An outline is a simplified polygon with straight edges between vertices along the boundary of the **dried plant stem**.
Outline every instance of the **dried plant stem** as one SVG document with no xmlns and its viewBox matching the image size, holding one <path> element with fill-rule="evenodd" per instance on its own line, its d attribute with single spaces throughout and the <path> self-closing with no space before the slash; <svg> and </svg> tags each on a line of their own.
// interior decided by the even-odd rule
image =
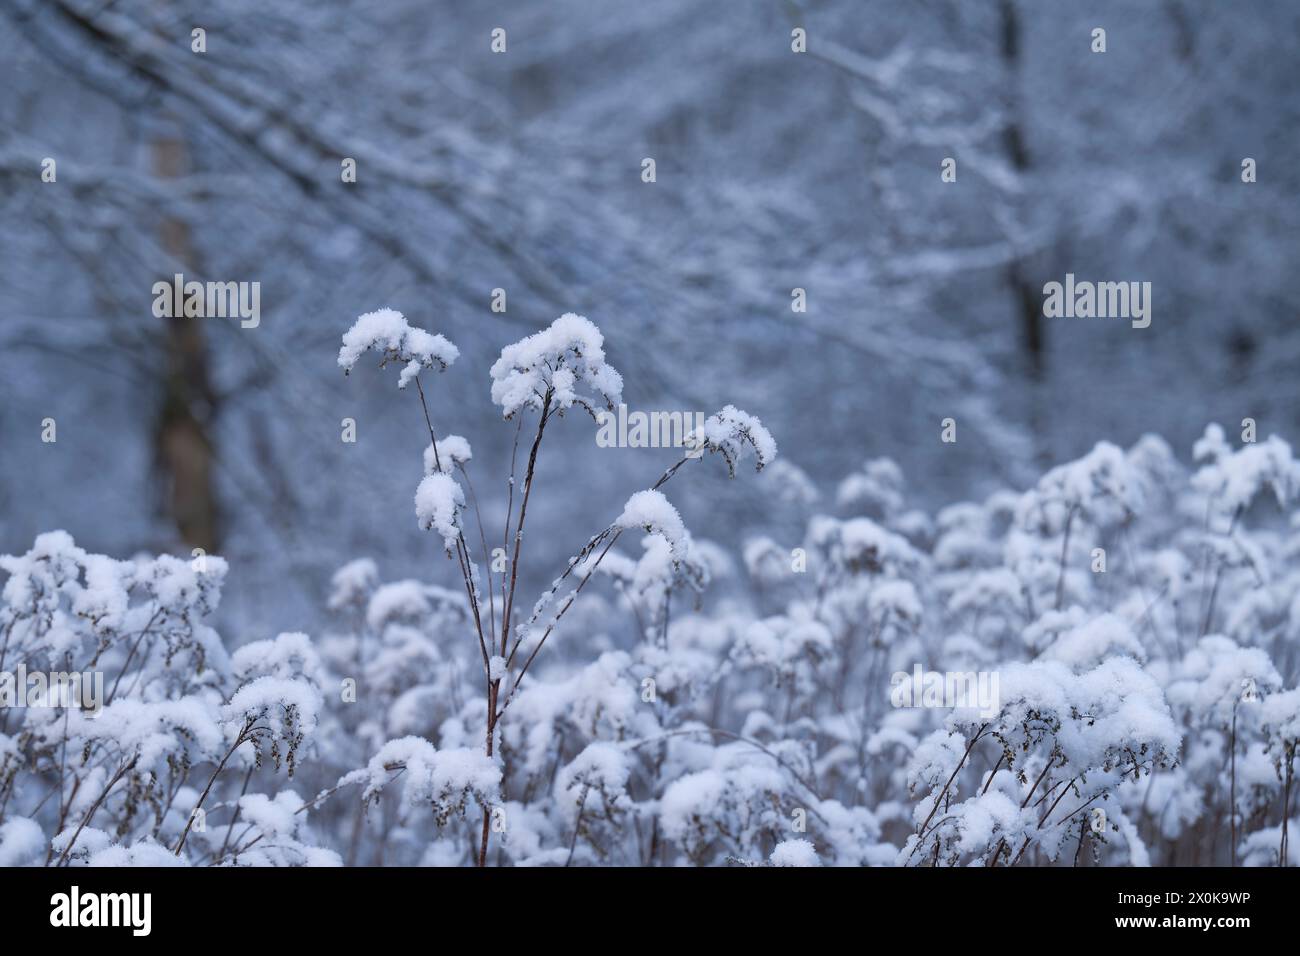
<svg viewBox="0 0 1300 956">
<path fill-rule="evenodd" d="M 1063 603 L 1066 565 L 1073 521 L 1077 510 L 1077 506 L 1070 506 L 1064 530 L 1059 572 L 1055 596 L 1055 610 L 1060 610 Z"/>
<path fill-rule="evenodd" d="M 84 816 L 73 836 L 63 851 L 56 865 L 60 866 L 65 865 L 74 846 L 80 834 L 98 810 L 112 789 L 135 764 L 138 756 L 128 761 L 121 763 L 116 771 Z"/>
<path fill-rule="evenodd" d="M 1284 867 L 1288 866 L 1289 842 L 1289 825 L 1290 799 L 1293 777 L 1293 769 L 1296 746 L 1296 742 L 1292 741 L 1285 749 L 1287 764 L 1282 807 L 1281 836 L 1279 850 L 1279 866 Z"/>
<path fill-rule="evenodd" d="M 1236 867 L 1237 828 L 1236 824 L 1237 812 L 1235 795 L 1236 791 L 1236 785 L 1235 769 L 1237 744 L 1236 739 L 1237 711 L 1237 705 L 1234 701 L 1230 739 L 1230 803 L 1229 807 L 1231 844 L 1230 851 L 1230 865 Z"/>
<path fill-rule="evenodd" d="M 223 757 L 211 776 L 187 822 L 174 851 L 175 855 L 180 856 L 186 840 L 193 825 L 195 814 L 203 805 L 218 777 L 225 767 L 227 762 L 239 746 L 251 739 L 251 731 L 257 718 L 247 718 L 244 726 L 237 736 L 235 741 Z"/>
</svg>

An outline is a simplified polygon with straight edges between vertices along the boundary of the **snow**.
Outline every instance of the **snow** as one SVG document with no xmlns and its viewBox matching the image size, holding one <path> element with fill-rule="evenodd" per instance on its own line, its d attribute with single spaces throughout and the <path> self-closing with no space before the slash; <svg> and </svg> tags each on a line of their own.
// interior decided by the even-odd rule
<svg viewBox="0 0 1300 956">
<path fill-rule="evenodd" d="M 1274 750 L 1274 760 L 1281 764 L 1282 755 L 1288 747 L 1294 750 L 1300 740 L 1300 687 L 1283 692 L 1270 695 L 1263 701 L 1261 719 Z"/>
<path fill-rule="evenodd" d="M 1262 442 L 1246 444 L 1234 451 L 1223 440 L 1222 430 L 1212 424 L 1197 445 L 1197 459 L 1211 459 L 1193 478 L 1193 485 L 1210 496 L 1213 504 L 1225 514 L 1231 515 L 1249 506 L 1265 488 L 1271 491 L 1278 506 L 1286 508 L 1300 491 L 1300 461 L 1295 460 L 1290 444 L 1275 435 Z"/>
<path fill-rule="evenodd" d="M 644 490 L 635 493 L 627 500 L 621 513 L 614 523 L 616 527 L 624 529 L 642 528 L 649 533 L 663 535 L 675 552 L 682 548 L 688 536 L 680 515 L 663 494 L 654 490 Z"/>
<path fill-rule="evenodd" d="M 593 412 L 597 405 L 612 409 L 622 400 L 622 376 L 605 361 L 603 335 L 586 317 L 566 312 L 547 328 L 504 348 L 491 368 L 492 398 L 508 419 L 525 406 L 540 411 L 548 394 L 552 405 L 562 410 L 578 404 Z M 591 394 L 580 392 L 580 387 L 585 387 Z"/>
<path fill-rule="evenodd" d="M 273 840 L 293 835 L 297 829 L 298 821 L 297 811 L 302 805 L 303 801 L 293 791 L 282 791 L 273 800 L 265 794 L 248 794 L 241 797 L 238 802 L 240 819 Z"/>
<path fill-rule="evenodd" d="M 386 742 L 369 761 L 365 769 L 350 772 L 339 780 L 339 787 L 365 781 L 362 797 L 362 802 L 369 802 L 372 797 L 384 789 L 393 777 L 394 769 L 403 769 L 412 780 L 428 775 L 437 750 L 428 740 L 412 735 Z"/>
<path fill-rule="evenodd" d="M 459 356 L 459 350 L 444 337 L 409 325 L 402 313 L 392 309 L 385 308 L 361 315 L 344 335 L 338 357 L 338 364 L 348 374 L 363 354 L 372 349 L 381 353 L 381 366 L 393 361 L 405 364 L 399 376 L 399 387 L 404 389 L 422 369 L 435 367 L 445 371 Z"/>
<path fill-rule="evenodd" d="M 1261 696 L 1281 687 L 1282 680 L 1268 655 L 1258 648 L 1242 647 L 1230 639 L 1219 635 L 1210 635 L 1197 642 L 1188 652 L 1172 675 L 1166 690 L 1171 704 L 1185 709 L 1201 718 L 1209 718 L 1226 726 L 1239 702 L 1246 682 L 1251 682 Z"/>
<path fill-rule="evenodd" d="M 1069 866 L 1077 846 L 1080 866 L 1276 864 L 1290 791 L 1300 672 L 1300 525 L 1296 449 L 1295 223 L 1292 168 L 1263 156 L 1260 185 L 1240 183 L 1231 144 L 1279 145 L 1293 98 L 1297 4 L 1274 4 L 1267 22 L 1228 4 L 1129 4 L 1109 57 L 1087 55 L 1088 13 L 1012 3 L 883 8 L 832 0 L 807 11 L 812 57 L 790 58 L 789 26 L 768 4 L 728 4 L 726 16 L 700 17 L 698 3 L 626 4 L 599 18 L 568 0 L 513 11 L 514 57 L 487 56 L 484 22 L 466 13 L 425 31 L 422 3 L 390 0 L 357 27 L 354 6 L 287 0 L 268 28 L 242 30 L 238 61 L 199 58 L 155 35 L 154 4 L 79 3 L 3 36 L 16 108 L 0 167 L 32 185 L 36 144 L 109 143 L 61 170 L 74 188 L 8 189 L 0 354 L 0 568 L 0 669 L 94 671 L 111 697 L 101 716 L 40 706 L 0 709 L 0 857 L 38 865 L 86 819 L 71 863 L 472 865 L 487 815 L 490 865 L 760 865 L 799 855 L 829 865 Z M 142 331 L 135 308 L 155 266 L 175 258 L 157 200 L 192 225 L 205 274 L 266 282 L 268 319 L 256 330 L 198 320 L 193 341 Z M 1154 332 L 1124 322 L 1007 326 L 1043 266 L 1119 280 L 1135 259 L 1158 290 Z M 739 481 L 662 449 L 603 448 L 570 412 L 603 408 L 626 397 L 642 409 L 713 411 L 697 438 Z M 999 677 L 992 714 L 889 706 L 889 675 L 914 668 Z M 132 114 L 139 87 L 167 86 L 193 175 L 160 186 L 146 156 L 159 130 Z M 363 767 L 365 779 L 304 808 L 273 763 L 288 747 L 308 795 Z M 372 756 L 405 739 L 410 764 L 372 774 L 391 792 L 360 806 Z M 507 526 L 519 512 L 534 435 L 540 445 L 525 534 Z M 235 812 L 259 844 L 217 858 Z M 960 157 L 962 188 L 938 183 L 936 145 Z M 210 818 L 178 857 L 170 851 L 201 798 Z M 342 375 L 368 362 L 392 373 L 371 392 Z M 1085 836 L 1087 800 L 1108 812 L 1106 842 Z M 660 184 L 638 183 L 639 146 L 658 154 Z M 184 344 L 187 384 L 155 404 Z M 1002 37 L 1018 32 L 1028 54 L 1009 70 Z M 131 89 L 119 100 L 94 93 L 120 70 Z M 1019 170 L 1007 148 L 1017 131 L 1035 165 Z M 358 183 L 334 180 L 342 156 L 359 160 Z M 360 443 L 339 442 L 340 416 L 360 421 Z M 202 791 L 251 715 L 253 732 Z M 622 503 L 661 474 L 661 499 Z M 58 418 L 58 443 L 37 438 L 47 416 Z M 93 128 L 64 105 L 95 103 Z"/>
<path fill-rule="evenodd" d="M 702 817 L 720 805 L 727 788 L 727 782 L 721 774 L 711 769 L 679 777 L 671 783 L 660 802 L 660 816 L 665 832 L 671 839 L 686 840 L 691 829 L 699 824 Z"/>
<path fill-rule="evenodd" d="M 189 865 L 189 861 L 161 845 L 145 840 L 129 846 L 115 844 L 89 854 L 86 865 L 93 867 L 143 867 L 147 868 L 168 867 L 184 867 Z M 83 832 L 79 845 L 86 836 Z"/>
<path fill-rule="evenodd" d="M 35 861 L 37 855 L 43 853 L 46 843 L 44 835 L 38 823 L 28 818 L 14 817 L 0 825 L 0 867 L 10 867 L 21 866 Z"/>
<path fill-rule="evenodd" d="M 379 582 L 378 568 L 372 558 L 360 558 L 349 562 L 337 570 L 331 578 L 331 590 L 328 606 L 330 610 L 340 610 L 346 607 L 364 604 Z"/>
<path fill-rule="evenodd" d="M 923 605 L 914 585 L 906 580 L 882 581 L 871 593 L 869 603 L 872 614 L 882 619 L 887 613 L 895 618 L 919 624 L 923 615 Z"/>
<path fill-rule="evenodd" d="M 769 833 L 778 828 L 788 831 L 791 816 L 776 811 L 783 804 L 792 808 L 807 805 L 795 793 L 793 786 L 773 759 L 748 745 L 733 744 L 720 747 L 713 754 L 708 768 L 681 776 L 667 787 L 660 802 L 660 816 L 665 836 L 681 845 L 688 858 L 699 860 L 719 827 L 730 828 L 739 850 L 748 853 L 759 833 Z"/>
<path fill-rule="evenodd" d="M 412 623 L 424 620 L 431 613 L 432 607 L 427 587 L 418 581 L 410 579 L 382 585 L 374 590 L 366 609 L 366 620 L 371 631 L 380 632 L 391 622 L 405 622 Z"/>
<path fill-rule="evenodd" d="M 301 676 L 319 682 L 322 668 L 320 658 L 309 636 L 301 632 L 282 633 L 272 640 L 250 642 L 237 649 L 231 656 L 231 668 L 236 677 L 242 680 L 248 680 L 256 676 L 268 675 L 283 679 L 290 679 Z"/>
<path fill-rule="evenodd" d="M 778 843 L 769 857 L 770 865 L 778 867 L 813 867 L 821 865 L 815 847 L 811 841 L 804 839 L 790 839 Z"/>
<path fill-rule="evenodd" d="M 365 781 L 362 797 L 363 802 L 369 803 L 395 780 L 401 779 L 402 804 L 407 810 L 423 804 L 431 806 L 441 826 L 453 815 L 464 816 L 470 806 L 491 806 L 500 802 L 499 787 L 501 780 L 501 769 L 479 749 L 457 747 L 439 750 L 423 738 L 409 736 L 386 742 L 370 760 L 365 769 L 352 772 L 339 780 L 340 787 Z"/>
<path fill-rule="evenodd" d="M 632 804 L 626 792 L 631 770 L 626 752 L 621 747 L 609 742 L 597 742 L 589 745 L 558 773 L 556 780 L 556 792 L 568 798 L 564 801 L 572 807 L 572 816 L 576 817 L 579 810 L 606 817 L 617 810 L 629 809 Z"/>
<path fill-rule="evenodd" d="M 278 769 L 282 756 L 287 762 L 288 774 L 292 777 L 296 770 L 299 749 L 303 742 L 315 732 L 323 703 L 322 695 L 317 687 L 303 679 L 289 679 L 269 675 L 259 677 L 242 686 L 222 709 L 221 714 L 228 735 L 235 736 L 251 723 L 251 728 L 266 728 L 255 740 L 259 752 L 268 745 Z"/>
<path fill-rule="evenodd" d="M 839 507 L 879 519 L 885 518 L 903 509 L 903 498 L 904 478 L 901 468 L 892 459 L 878 458 L 866 462 L 861 471 L 853 474 L 841 481 L 837 489 L 836 498 Z"/>
<path fill-rule="evenodd" d="M 786 580 L 790 572 L 791 556 L 789 551 L 767 536 L 760 536 L 746 542 L 743 548 L 742 557 L 747 570 L 751 577 L 764 582 L 773 584 Z"/>
<path fill-rule="evenodd" d="M 444 548 L 450 552 L 455 548 L 460 531 L 459 512 L 465 503 L 464 492 L 454 478 L 442 471 L 424 476 L 414 496 L 418 526 L 423 530 L 435 530 L 443 539 Z"/>
<path fill-rule="evenodd" d="M 440 470 L 448 475 L 458 466 L 462 466 L 472 459 L 472 451 L 469 442 L 460 435 L 448 435 L 436 442 L 436 449 L 433 443 L 425 449 L 423 459 L 425 475 L 431 475 Z"/>
<path fill-rule="evenodd" d="M 1113 614 L 1106 613 L 1062 633 L 1044 653 L 1044 658 L 1063 662 L 1077 672 L 1091 669 L 1113 656 L 1128 656 L 1140 661 L 1145 660 L 1146 652 L 1126 621 Z"/>
<path fill-rule="evenodd" d="M 427 787 L 435 804 L 444 804 L 450 801 L 459 801 L 459 805 L 463 807 L 471 802 L 479 804 L 490 803 L 500 798 L 496 794 L 501 778 L 501 770 L 478 749 L 462 747 L 439 751 L 432 762 Z"/>
<path fill-rule="evenodd" d="M 756 470 L 761 470 L 776 459 L 777 447 L 775 440 L 759 419 L 731 405 L 727 405 L 717 413 L 706 419 L 702 429 L 692 433 L 686 440 L 687 447 L 701 448 L 722 454 L 733 477 L 735 473 L 735 465 L 744 458 L 748 450 L 754 453 Z"/>
<path fill-rule="evenodd" d="M 809 537 L 816 546 L 834 552 L 838 558 L 855 570 L 897 575 L 922 564 L 921 556 L 904 537 L 890 531 L 868 518 L 860 517 L 841 521 L 825 516 L 815 516 L 810 523 Z"/>
<path fill-rule="evenodd" d="M 459 866 L 476 861 L 486 815 L 491 860 L 514 865 L 1063 865 L 1078 851 L 1100 865 L 1160 864 L 1195 854 L 1231 863 L 1231 848 L 1211 838 L 1235 793 L 1239 861 L 1268 864 L 1300 724 L 1291 645 L 1300 631 L 1300 521 L 1251 505 L 1268 489 L 1290 502 L 1292 457 L 1280 441 L 1237 449 L 1212 429 L 1200 444 L 1201 470 L 1184 469 L 1165 442 L 1148 434 L 1127 451 L 1105 442 L 1029 483 L 930 512 L 910 502 L 907 476 L 891 459 L 873 458 L 846 477 L 827 512 L 812 511 L 811 479 L 793 465 L 768 471 L 769 485 L 731 506 L 713 500 L 717 477 L 679 462 L 652 488 L 629 495 L 612 525 L 559 535 L 541 522 L 568 478 L 569 449 L 547 445 L 531 505 L 525 579 L 552 582 L 526 617 L 517 594 L 509 641 L 502 636 L 503 591 L 512 575 L 488 572 L 506 504 L 486 498 L 486 541 L 461 537 L 465 498 L 454 471 L 472 459 L 469 440 L 452 433 L 423 451 L 416 524 L 467 555 L 478 617 L 451 562 L 408 559 L 399 540 L 381 558 L 411 576 L 391 579 L 368 557 L 345 562 L 329 578 L 323 631 L 266 630 L 243 620 L 225 636 L 211 626 L 230 570 L 223 559 L 93 555 L 62 531 L 41 535 L 25 554 L 0 556 L 0 649 L 25 665 L 65 662 L 103 671 L 114 697 L 98 714 L 40 706 L 15 708 L 0 739 L 0 787 L 15 779 L 0 827 L 0 861 L 28 864 L 68 848 L 71 864 L 291 866 L 371 861 Z M 583 319 L 568 317 L 502 352 L 492 383 L 501 410 L 591 408 L 617 395 L 598 331 Z M 759 421 L 729 405 L 700 432 L 703 448 L 768 468 L 777 449 Z M 660 487 L 670 480 L 681 504 L 739 516 L 758 503 L 740 568 L 720 545 L 696 541 Z M 992 693 L 986 705 L 957 707 L 941 693 L 898 706 L 890 692 L 898 674 L 933 673 Z M 425 341 L 388 318 L 361 324 L 381 350 Z M 1106 809 L 1108 839 L 1078 839 L 1092 807 Z M 210 825 L 170 852 L 201 800 Z M 313 787 L 312 801 L 280 786 L 282 770 Z M 580 498 L 573 514 L 600 513 L 609 504 Z M 171 801 L 161 812 L 139 812 L 159 792 Z M 1092 565 L 1096 547 L 1109 552 L 1105 572 Z M 232 846 L 220 845 L 237 810 Z M 202 786 L 224 760 L 209 796 Z M 59 779 L 78 787 L 60 800 Z"/>
<path fill-rule="evenodd" d="M 144 701 L 133 699 L 116 699 L 104 708 L 94 720 L 84 719 L 84 739 L 104 742 L 135 761 L 138 771 L 163 770 L 168 759 L 187 753 L 192 760 L 217 756 L 222 749 L 223 737 L 218 724 L 218 714 L 213 706 L 196 696 L 178 700 Z M 70 715 L 73 723 L 80 723 L 74 715 Z"/>
<path fill-rule="evenodd" d="M 1026 493 L 1020 504 L 1018 518 L 1022 526 L 1054 532 L 1062 531 L 1072 515 L 1080 515 L 1102 527 L 1113 525 L 1143 509 L 1142 482 L 1122 450 L 1111 442 L 1099 442 L 1088 454 L 1077 460 L 1050 470 L 1042 477 L 1033 491 Z"/>
</svg>

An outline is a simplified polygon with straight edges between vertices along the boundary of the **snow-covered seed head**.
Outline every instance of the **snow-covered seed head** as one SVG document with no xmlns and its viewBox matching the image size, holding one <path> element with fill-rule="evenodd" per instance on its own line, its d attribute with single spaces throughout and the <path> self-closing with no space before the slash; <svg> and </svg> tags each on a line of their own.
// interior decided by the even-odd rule
<svg viewBox="0 0 1300 956">
<path fill-rule="evenodd" d="M 755 469 L 760 471 L 774 460 L 777 454 L 777 445 L 770 432 L 762 425 L 761 420 L 731 405 L 727 405 L 717 413 L 707 419 L 702 428 L 691 433 L 686 440 L 687 447 L 721 453 L 727 463 L 730 476 L 734 477 L 736 463 L 742 459 L 748 446 L 755 454 Z"/>
<path fill-rule="evenodd" d="M 420 530 L 436 530 L 443 538 L 444 546 L 448 552 L 453 550 L 460 532 L 459 513 L 465 502 L 464 494 L 458 483 L 448 473 L 436 472 L 423 478 L 415 495 L 416 514 Z"/>
<path fill-rule="evenodd" d="M 462 465 L 472 459 L 472 450 L 468 441 L 460 435 L 448 435 L 434 443 L 426 447 L 423 457 L 425 475 L 429 475 L 439 471 L 449 474 L 458 466 Z"/>
<path fill-rule="evenodd" d="M 314 732 L 323 701 L 319 690 L 310 680 L 263 675 L 243 685 L 222 709 L 221 715 L 229 734 L 248 731 L 249 726 L 256 725 L 253 732 L 245 738 L 252 743 L 258 761 L 262 760 L 263 748 L 269 741 L 271 755 L 277 769 L 286 765 L 291 777 L 296 769 L 298 752 L 306 737 Z"/>
<path fill-rule="evenodd" d="M 1199 469 L 1192 479 L 1193 487 L 1209 496 L 1213 505 L 1226 514 L 1245 510 L 1264 489 L 1271 490 L 1279 507 L 1286 508 L 1300 493 L 1300 460 L 1295 459 L 1290 444 L 1277 436 L 1270 436 L 1266 442 L 1248 444 L 1236 451 L 1227 445 L 1220 426 L 1210 425 L 1202 439 L 1197 442 L 1194 453 L 1197 458 L 1208 462 Z"/>
<path fill-rule="evenodd" d="M 399 362 L 404 365 L 399 377 L 399 388 L 404 388 L 424 368 L 446 369 L 458 358 L 460 350 L 444 337 L 409 325 L 401 312 L 386 308 L 361 315 L 343 336 L 337 364 L 348 374 L 364 352 L 374 349 L 381 354 L 380 368 L 392 361 Z"/>
<path fill-rule="evenodd" d="M 1018 522 L 1023 529 L 1050 535 L 1060 534 L 1073 515 L 1080 514 L 1087 520 L 1104 527 L 1114 526 L 1142 511 L 1142 483 L 1120 448 L 1109 442 L 1102 441 L 1080 459 L 1052 468 L 1039 481 L 1037 487 L 1026 493 L 1018 506 Z"/>
<path fill-rule="evenodd" d="M 595 416 L 597 404 L 612 409 L 622 400 L 622 376 L 605 361 L 602 336 L 596 326 L 583 316 L 567 312 L 545 329 L 504 348 L 491 369 L 493 402 L 502 408 L 504 416 L 509 418 L 522 408 L 529 407 L 540 411 L 549 393 L 552 406 L 564 411 L 576 404 Z"/>
<path fill-rule="evenodd" d="M 684 547 L 689 536 L 678 512 L 662 493 L 654 490 L 644 490 L 634 493 L 627 501 L 623 511 L 614 523 L 616 528 L 625 529 L 643 528 L 647 533 L 658 534 L 664 537 L 675 552 Z"/>
</svg>

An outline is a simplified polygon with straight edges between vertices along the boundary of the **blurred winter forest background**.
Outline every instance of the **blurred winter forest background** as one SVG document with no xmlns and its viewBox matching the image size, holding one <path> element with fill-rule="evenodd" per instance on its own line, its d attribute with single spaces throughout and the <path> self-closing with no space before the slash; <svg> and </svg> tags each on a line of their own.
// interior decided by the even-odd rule
<svg viewBox="0 0 1300 956">
<path fill-rule="evenodd" d="M 1257 418 L 1262 434 L 1300 435 L 1299 178 L 1300 6 L 1288 0 L 1065 3 L 1016 0 L 488 2 L 429 0 L 0 0 L 0 553 L 23 553 L 40 530 L 66 528 L 85 549 L 121 556 L 204 548 L 231 561 L 221 617 L 233 642 L 317 625 L 331 572 L 350 557 L 373 555 L 384 577 L 454 578 L 454 569 L 412 519 L 411 494 L 421 475 L 422 419 L 417 400 L 368 366 L 346 379 L 335 364 L 340 335 L 360 313 L 388 306 L 459 344 L 464 354 L 431 395 L 442 427 L 472 436 L 482 475 L 504 475 L 513 431 L 489 400 L 486 367 L 503 346 L 573 310 L 599 324 L 631 408 L 712 412 L 729 400 L 763 418 L 789 460 L 806 470 L 832 507 L 836 482 L 867 459 L 887 454 L 903 466 L 915 504 L 976 499 L 998 485 L 1027 488 L 1045 467 L 1079 456 L 1103 438 L 1125 445 L 1154 430 L 1185 457 L 1207 422 Z M 529 545 L 562 558 L 673 460 L 669 450 L 602 450 L 586 420 L 556 431 Z M 154 318 L 151 285 L 177 272 L 202 280 L 261 282 L 261 325 Z M 1152 324 L 1042 318 L 1042 285 L 1069 272 L 1083 279 L 1152 282 Z M 733 547 L 770 523 L 762 478 L 717 495 L 726 470 L 711 469 L 677 504 L 696 535 Z M 479 488 L 489 520 L 499 527 L 505 487 Z M 941 418 L 958 421 L 957 445 L 938 442 Z M 808 30 L 808 54 L 792 55 L 790 30 Z M 340 182 L 341 158 L 357 159 L 357 183 Z M 1258 183 L 1241 183 L 1242 158 L 1258 160 Z M 342 418 L 356 418 L 358 443 L 340 442 Z M 489 51 L 492 28 L 507 29 L 507 53 Z M 1105 55 L 1089 51 L 1095 26 L 1108 30 Z M 192 28 L 207 30 L 207 53 L 190 52 Z M 941 183 L 940 163 L 957 158 L 957 183 Z M 44 418 L 57 420 L 58 444 L 41 443 Z M 41 182 L 42 158 L 57 160 L 57 183 Z M 507 290 L 507 313 L 490 311 L 492 289 Z M 642 158 L 656 159 L 657 183 L 641 182 Z M 791 311 L 793 288 L 807 290 L 807 313 Z"/>
</svg>

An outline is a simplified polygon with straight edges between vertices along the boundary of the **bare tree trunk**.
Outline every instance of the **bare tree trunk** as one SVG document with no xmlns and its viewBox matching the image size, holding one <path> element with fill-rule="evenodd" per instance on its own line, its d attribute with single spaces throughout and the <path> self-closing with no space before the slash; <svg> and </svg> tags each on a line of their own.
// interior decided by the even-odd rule
<svg viewBox="0 0 1300 956">
<path fill-rule="evenodd" d="M 1007 83 L 1006 122 L 1002 130 L 1003 143 L 1010 163 L 1017 175 L 1029 172 L 1031 162 L 1020 117 L 1018 84 L 1022 41 L 1020 15 L 1014 0 L 1001 0 L 999 5 L 1000 51 Z M 1029 264 L 1019 255 L 1007 267 L 1007 282 L 1013 294 L 1013 306 L 1019 318 L 1019 339 L 1030 387 L 1035 393 L 1040 389 L 1047 375 L 1045 333 L 1041 301 L 1037 285 L 1031 280 Z M 1034 452 L 1041 464 L 1049 456 L 1043 438 L 1046 425 L 1041 410 L 1045 404 L 1034 395 L 1029 404 L 1029 425 L 1035 447 Z M 1024 216 L 1017 214 L 1015 220 L 1018 224 Z"/>
<path fill-rule="evenodd" d="M 213 487 L 215 452 L 210 430 L 218 407 L 208 374 L 208 359 L 201 318 L 185 318 L 183 314 L 164 319 L 160 401 L 154 428 L 155 472 L 164 491 L 167 510 L 184 544 L 212 553 L 219 549 L 218 507 Z M 177 179 L 186 171 L 187 147 L 180 133 L 157 135 L 152 148 L 153 171 L 159 179 Z M 169 215 L 160 223 L 162 247 L 188 272 L 198 267 L 187 222 Z"/>
</svg>

